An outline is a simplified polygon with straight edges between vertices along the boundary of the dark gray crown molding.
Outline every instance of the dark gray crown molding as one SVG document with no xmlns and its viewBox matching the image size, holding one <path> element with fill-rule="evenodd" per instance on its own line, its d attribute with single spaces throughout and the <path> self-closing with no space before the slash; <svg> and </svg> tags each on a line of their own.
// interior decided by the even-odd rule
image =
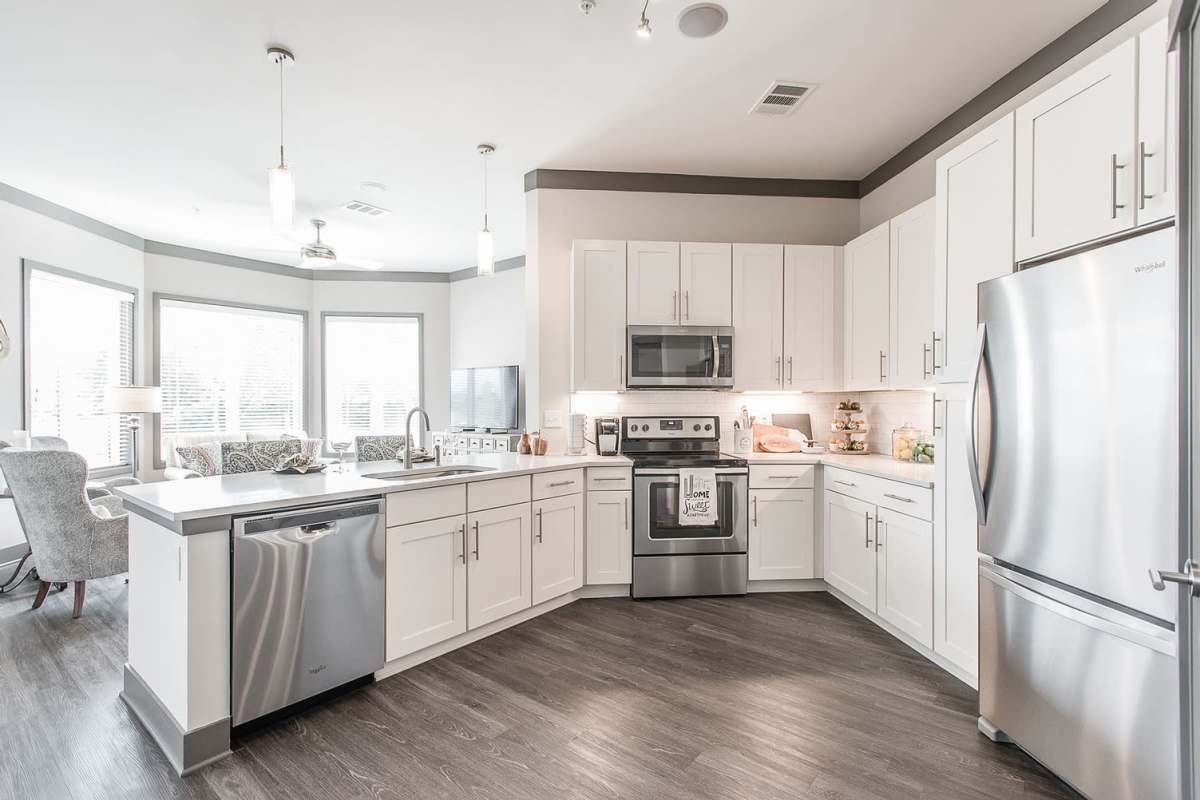
<svg viewBox="0 0 1200 800">
<path fill-rule="evenodd" d="M 495 261 L 495 272 L 501 272 L 516 269 L 522 269 L 525 265 L 526 257 L 523 255 L 506 259 Z M 456 282 L 473 278 L 478 277 L 478 272 L 477 267 L 471 267 L 449 273 L 449 282 Z"/>
<path fill-rule="evenodd" d="M 578 170 L 536 169 L 524 175 L 525 192 L 540 189 L 575 189 L 599 191 L 621 191 L 762 196 L 857 199 L 859 195 L 858 181 L 853 180 L 735 177 L 663 173 L 649 173 Z"/>
<path fill-rule="evenodd" d="M 141 237 L 99 221 L 6 184 L 0 182 L 0 200 L 72 226 L 77 228 L 138 250 L 144 250 L 145 242 Z"/>
</svg>

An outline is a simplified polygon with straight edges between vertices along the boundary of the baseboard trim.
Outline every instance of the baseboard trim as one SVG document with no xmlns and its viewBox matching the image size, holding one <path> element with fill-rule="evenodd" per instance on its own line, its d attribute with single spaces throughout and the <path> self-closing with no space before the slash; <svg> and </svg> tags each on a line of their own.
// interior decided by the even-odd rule
<svg viewBox="0 0 1200 800">
<path fill-rule="evenodd" d="M 823 579 L 816 578 L 812 579 L 756 580 L 748 581 L 748 594 L 763 593 L 794 592 L 815 592 L 826 591 L 827 585 Z"/>
<path fill-rule="evenodd" d="M 978 679 L 964 670 L 956 664 L 918 642 L 910 636 L 859 604 L 834 587 L 830 586 L 826 589 L 829 594 L 882 629 L 890 635 L 899 640 L 923 657 L 964 683 L 974 690 L 978 690 Z"/>
<path fill-rule="evenodd" d="M 191 731 L 184 731 L 156 694 L 127 662 L 124 666 L 124 681 L 120 697 L 150 736 L 157 744 L 179 776 L 183 777 L 230 754 L 231 719 L 227 717 Z"/>
</svg>

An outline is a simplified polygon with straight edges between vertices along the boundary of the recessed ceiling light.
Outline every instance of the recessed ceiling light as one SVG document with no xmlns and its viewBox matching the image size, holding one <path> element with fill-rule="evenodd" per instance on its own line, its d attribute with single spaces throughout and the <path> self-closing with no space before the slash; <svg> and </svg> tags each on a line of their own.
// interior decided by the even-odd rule
<svg viewBox="0 0 1200 800">
<path fill-rule="evenodd" d="M 692 5 L 684 9 L 680 14 L 677 21 L 678 28 L 684 35 L 693 38 L 707 38 L 719 33 L 726 25 L 728 21 L 728 14 L 725 8 L 715 3 L 704 2 Z"/>
</svg>

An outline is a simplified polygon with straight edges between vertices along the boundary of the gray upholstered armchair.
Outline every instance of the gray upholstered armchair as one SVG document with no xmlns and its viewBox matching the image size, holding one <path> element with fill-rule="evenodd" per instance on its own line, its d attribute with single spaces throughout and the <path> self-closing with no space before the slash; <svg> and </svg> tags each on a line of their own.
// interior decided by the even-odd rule
<svg viewBox="0 0 1200 800">
<path fill-rule="evenodd" d="M 141 484 L 140 480 L 132 476 L 119 476 L 114 478 L 103 480 L 88 481 L 85 490 L 89 499 L 94 500 L 99 497 L 111 495 L 111 489 L 121 486 Z M 70 449 L 67 441 L 60 437 L 45 435 L 31 436 L 29 450 L 43 450 L 66 451 Z"/>
<path fill-rule="evenodd" d="M 82 610 L 86 581 L 127 572 L 128 517 L 119 499 L 110 495 L 89 500 L 85 494 L 87 467 L 84 457 L 74 452 L 53 450 L 24 450 L 0 448 L 0 468 L 9 487 L 18 516 L 36 560 L 40 583 L 33 609 L 40 607 L 53 583 L 74 582 L 74 617 L 78 619 Z"/>
</svg>

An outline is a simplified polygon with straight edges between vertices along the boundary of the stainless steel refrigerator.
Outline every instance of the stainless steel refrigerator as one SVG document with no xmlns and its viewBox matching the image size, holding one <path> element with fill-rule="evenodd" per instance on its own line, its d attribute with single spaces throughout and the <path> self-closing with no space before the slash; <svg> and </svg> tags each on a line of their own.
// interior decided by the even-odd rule
<svg viewBox="0 0 1200 800">
<path fill-rule="evenodd" d="M 1179 695 L 1175 593 L 1155 590 L 1147 571 L 1176 563 L 1178 548 L 1177 276 L 1174 227 L 1166 227 L 1031 267 L 980 285 L 978 355 L 968 457 L 976 498 L 980 560 L 980 730 L 998 740 L 1012 740 L 1090 798 L 1179 798 Z"/>
</svg>

